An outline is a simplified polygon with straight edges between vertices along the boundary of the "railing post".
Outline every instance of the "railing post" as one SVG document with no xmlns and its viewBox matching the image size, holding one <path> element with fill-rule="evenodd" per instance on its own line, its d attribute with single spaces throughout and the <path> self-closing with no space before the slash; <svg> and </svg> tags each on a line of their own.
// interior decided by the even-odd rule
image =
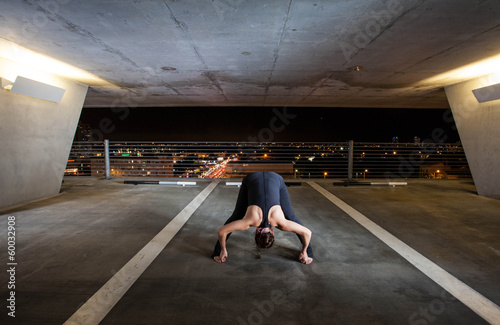
<svg viewBox="0 0 500 325">
<path fill-rule="evenodd" d="M 111 179 L 110 174 L 110 164 L 109 145 L 109 140 L 107 139 L 104 140 L 105 162 L 105 179 L 109 180 Z"/>
<path fill-rule="evenodd" d="M 349 140 L 349 144 L 348 163 L 348 182 L 352 182 L 353 180 L 352 176 L 353 174 L 353 151 L 354 149 L 353 140 Z"/>
</svg>

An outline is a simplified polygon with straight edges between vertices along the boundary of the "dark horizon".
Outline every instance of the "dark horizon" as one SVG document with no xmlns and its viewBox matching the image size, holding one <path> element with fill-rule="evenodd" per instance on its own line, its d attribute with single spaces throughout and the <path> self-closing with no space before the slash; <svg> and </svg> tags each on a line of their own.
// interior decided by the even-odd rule
<svg viewBox="0 0 500 325">
<path fill-rule="evenodd" d="M 349 108 L 272 107 L 201 107 L 149 108 L 83 108 L 79 124 L 88 124 L 93 131 L 92 136 L 94 140 L 108 139 L 114 141 L 172 141 L 285 142 L 324 142 L 353 140 L 360 142 L 391 142 L 393 137 L 398 137 L 401 143 L 413 142 L 416 135 L 423 141 L 429 139 L 436 142 L 433 136 L 435 131 L 441 129 L 439 139 L 452 143 L 460 140 L 450 109 L 404 109 Z"/>
</svg>

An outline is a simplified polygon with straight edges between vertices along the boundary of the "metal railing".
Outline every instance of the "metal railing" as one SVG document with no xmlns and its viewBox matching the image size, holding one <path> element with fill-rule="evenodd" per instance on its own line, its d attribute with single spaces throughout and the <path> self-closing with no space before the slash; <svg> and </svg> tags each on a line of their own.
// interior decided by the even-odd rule
<svg viewBox="0 0 500 325">
<path fill-rule="evenodd" d="M 380 178 L 464 178 L 471 177 L 466 158 L 461 144 L 439 143 L 441 144 L 427 143 L 418 144 L 410 143 L 360 143 L 342 142 L 320 143 L 264 143 L 192 142 L 141 142 L 107 141 L 105 142 L 74 142 L 67 164 L 66 175 L 106 177 L 106 148 L 108 144 L 109 158 L 108 177 L 179 177 L 224 178 L 241 177 L 253 171 L 274 171 L 286 178 L 332 178 L 349 179 Z"/>
</svg>

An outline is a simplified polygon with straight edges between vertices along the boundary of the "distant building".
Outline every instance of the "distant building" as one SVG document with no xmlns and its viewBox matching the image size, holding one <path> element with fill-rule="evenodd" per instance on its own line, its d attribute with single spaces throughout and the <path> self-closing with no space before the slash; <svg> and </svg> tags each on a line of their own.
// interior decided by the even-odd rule
<svg viewBox="0 0 500 325">
<path fill-rule="evenodd" d="M 136 157 L 114 157 L 110 158 L 110 177 L 141 177 L 145 176 L 156 177 L 174 177 L 174 165 L 172 157 L 168 156 L 159 156 L 157 157 L 151 157 L 143 159 Z M 105 174 L 104 157 L 95 157 L 91 159 L 90 167 L 91 165 L 91 176 L 104 176 Z"/>
<path fill-rule="evenodd" d="M 92 133 L 91 126 L 87 124 L 78 124 L 77 129 L 75 133 L 74 141 L 81 142 L 88 142 L 93 141 L 92 137 Z"/>
<path fill-rule="evenodd" d="M 448 166 L 447 166 L 442 163 L 429 163 L 427 164 L 422 164 L 420 167 L 420 173 L 419 177 L 421 178 L 442 179 L 448 179 L 448 172 L 452 169 Z"/>
</svg>

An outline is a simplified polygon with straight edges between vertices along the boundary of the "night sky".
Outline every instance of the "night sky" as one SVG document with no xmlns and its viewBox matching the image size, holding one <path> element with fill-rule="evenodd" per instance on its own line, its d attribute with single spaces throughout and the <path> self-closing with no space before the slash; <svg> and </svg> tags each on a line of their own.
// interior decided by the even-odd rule
<svg viewBox="0 0 500 325">
<path fill-rule="evenodd" d="M 84 108 L 79 123 L 89 125 L 93 130 L 93 139 L 98 141 L 102 137 L 114 141 L 220 141 L 243 142 L 247 141 L 270 142 L 324 142 L 353 140 L 360 142 L 390 142 L 394 136 L 398 136 L 400 142 L 412 142 L 415 135 L 423 140 L 431 138 L 434 130 L 441 128 L 447 138 L 446 142 L 458 142 L 459 136 L 449 110 L 437 109 L 390 109 L 368 108 L 339 108 L 249 107 L 201 107 L 197 108 L 184 107 L 178 108 Z"/>
</svg>

